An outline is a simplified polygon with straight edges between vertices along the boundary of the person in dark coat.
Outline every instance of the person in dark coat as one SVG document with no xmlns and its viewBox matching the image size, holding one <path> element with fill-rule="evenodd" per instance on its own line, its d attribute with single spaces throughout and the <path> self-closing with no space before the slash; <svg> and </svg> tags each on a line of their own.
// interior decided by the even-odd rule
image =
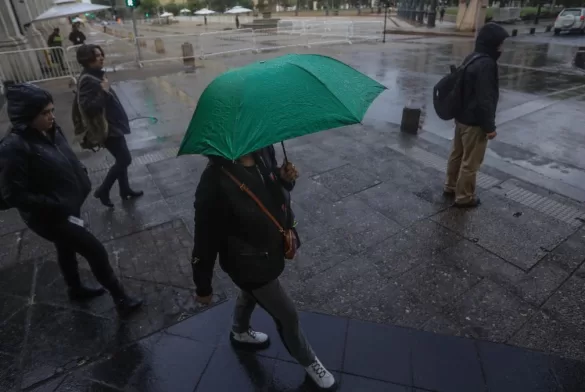
<svg viewBox="0 0 585 392">
<path fill-rule="evenodd" d="M 477 173 L 483 161 L 488 141 L 497 136 L 495 123 L 496 111 L 499 98 L 499 81 L 497 61 L 501 54 L 503 41 L 510 35 L 503 27 L 494 23 L 488 23 L 479 30 L 476 40 L 475 49 L 464 61 L 464 65 L 473 58 L 477 58 L 468 65 L 463 76 L 463 90 L 462 94 L 463 110 L 455 116 L 455 133 L 452 150 L 449 158 L 444 192 L 455 197 L 455 207 L 468 208 L 478 207 L 480 200 L 475 194 L 476 178 Z"/>
<path fill-rule="evenodd" d="M 291 163 L 278 167 L 273 146 L 242 157 L 235 162 L 218 157 L 209 157 L 210 163 L 202 174 L 195 196 L 195 232 L 192 259 L 193 276 L 198 301 L 204 304 L 210 304 L 212 296 L 212 276 L 217 255 L 221 267 L 241 290 L 236 302 L 230 339 L 234 345 L 262 348 L 269 344 L 269 337 L 261 332 L 254 331 L 250 325 L 250 318 L 257 303 L 269 313 L 275 322 L 281 338 L 290 354 L 305 368 L 307 373 L 320 388 L 329 389 L 335 385 L 335 379 L 317 358 L 301 329 L 294 304 L 280 283 L 279 278 L 285 267 L 284 243 L 283 236 L 277 227 L 248 194 L 242 191 L 225 170 L 247 186 L 285 230 L 295 226 L 291 208 L 289 191 L 293 189 L 298 173 Z"/>
<path fill-rule="evenodd" d="M 49 36 L 47 42 L 48 47 L 53 48 L 62 48 L 63 41 L 60 32 L 60 28 L 54 28 L 53 32 Z M 62 49 L 53 49 L 50 51 L 53 62 L 59 64 L 62 70 L 66 69 L 64 58 L 64 54 Z"/>
<path fill-rule="evenodd" d="M 82 255 L 87 261 L 98 282 L 110 292 L 121 314 L 126 314 L 140 306 L 142 301 L 128 296 L 111 268 L 105 248 L 97 238 L 86 229 L 81 217 L 81 207 L 91 189 L 91 184 L 87 171 L 71 149 L 59 126 L 55 123 L 53 99 L 48 92 L 30 84 L 15 84 L 7 88 L 7 112 L 13 127 L 0 144 L 0 196 L 5 204 L 18 210 L 29 229 L 55 245 L 59 265 L 71 299 L 83 301 L 105 294 L 104 288 L 91 288 L 81 282 L 76 254 Z"/>
<path fill-rule="evenodd" d="M 71 33 L 69 35 L 69 39 L 73 46 L 74 45 L 80 45 L 84 44 L 86 40 L 86 35 L 85 37 L 84 33 L 79 30 L 79 22 L 73 24 Z"/>
<path fill-rule="evenodd" d="M 443 7 L 442 6 L 439 12 L 440 17 L 439 20 L 442 23 L 443 22 L 445 13 L 445 8 Z"/>
<path fill-rule="evenodd" d="M 79 78 L 78 92 L 80 109 L 89 117 L 100 115 L 104 109 L 108 126 L 108 136 L 105 142 L 105 147 L 115 159 L 115 163 L 110 169 L 100 187 L 95 191 L 94 196 L 100 200 L 103 205 L 111 208 L 115 207 L 110 198 L 110 191 L 115 182 L 118 181 L 120 196 L 124 201 L 144 195 L 142 191 L 136 191 L 131 189 L 128 176 L 128 168 L 133 161 L 124 136 L 130 134 L 130 126 L 128 117 L 116 93 L 111 87 L 103 69 L 105 54 L 100 46 L 90 44 L 79 47 L 77 51 L 77 61 L 84 68 Z"/>
</svg>

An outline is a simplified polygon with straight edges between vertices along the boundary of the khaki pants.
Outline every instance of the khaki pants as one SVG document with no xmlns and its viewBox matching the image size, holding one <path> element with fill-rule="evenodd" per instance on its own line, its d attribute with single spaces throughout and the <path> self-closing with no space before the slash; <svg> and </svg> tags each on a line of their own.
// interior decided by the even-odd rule
<svg viewBox="0 0 585 392">
<path fill-rule="evenodd" d="M 475 200 L 476 175 L 484 159 L 488 139 L 486 134 L 480 127 L 474 126 L 470 126 L 456 122 L 454 139 L 451 153 L 448 162 L 446 183 L 445 184 L 445 191 L 450 192 L 455 192 L 455 202 L 458 204 L 463 204 L 471 202 Z"/>
</svg>

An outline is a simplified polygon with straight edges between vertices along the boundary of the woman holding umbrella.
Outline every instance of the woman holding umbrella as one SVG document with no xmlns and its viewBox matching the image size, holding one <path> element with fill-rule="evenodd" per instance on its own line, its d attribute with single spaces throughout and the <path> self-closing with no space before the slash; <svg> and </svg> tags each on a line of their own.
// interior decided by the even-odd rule
<svg viewBox="0 0 585 392">
<path fill-rule="evenodd" d="M 193 276 L 198 301 L 204 304 L 211 303 L 213 269 L 218 254 L 221 267 L 241 290 L 237 300 L 230 337 L 233 344 L 262 348 L 269 344 L 268 335 L 251 329 L 250 318 L 257 303 L 274 318 L 281 338 L 290 355 L 303 366 L 310 377 L 320 388 L 328 390 L 335 388 L 335 379 L 316 356 L 301 329 L 294 304 L 278 280 L 285 267 L 285 259 L 292 259 L 299 245 L 289 193 L 294 187 L 298 172 L 285 156 L 284 164 L 279 167 L 275 156 L 274 143 L 315 132 L 360 122 L 369 106 L 385 87 L 348 66 L 329 57 L 314 55 L 288 55 L 229 71 L 215 79 L 202 94 L 178 154 L 203 154 L 209 158 L 209 163 L 202 175 L 195 196 L 195 232 L 192 258 Z"/>
</svg>

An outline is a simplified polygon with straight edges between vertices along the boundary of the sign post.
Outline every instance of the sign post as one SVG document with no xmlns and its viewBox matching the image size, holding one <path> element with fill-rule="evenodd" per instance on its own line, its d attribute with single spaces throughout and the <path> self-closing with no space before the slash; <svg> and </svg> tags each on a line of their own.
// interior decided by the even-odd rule
<svg viewBox="0 0 585 392">
<path fill-rule="evenodd" d="M 137 51 L 137 63 L 138 67 L 142 67 L 141 63 L 142 59 L 141 50 L 138 40 L 138 35 L 136 21 L 135 8 L 140 5 L 140 0 L 125 0 L 126 7 L 131 9 L 132 23 L 133 29 L 134 41 Z"/>
</svg>

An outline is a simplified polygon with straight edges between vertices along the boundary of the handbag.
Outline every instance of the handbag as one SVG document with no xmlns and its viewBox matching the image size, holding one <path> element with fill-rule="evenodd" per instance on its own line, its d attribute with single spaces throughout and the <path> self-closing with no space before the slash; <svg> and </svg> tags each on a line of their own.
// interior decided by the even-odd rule
<svg viewBox="0 0 585 392">
<path fill-rule="evenodd" d="M 278 221 L 268 210 L 264 205 L 248 187 L 248 186 L 241 182 L 227 170 L 222 166 L 222 171 L 238 186 L 240 190 L 246 193 L 259 207 L 262 211 L 275 225 L 284 238 L 284 255 L 286 259 L 291 260 L 295 257 L 298 246 L 298 239 L 293 229 L 284 229 Z"/>
</svg>

